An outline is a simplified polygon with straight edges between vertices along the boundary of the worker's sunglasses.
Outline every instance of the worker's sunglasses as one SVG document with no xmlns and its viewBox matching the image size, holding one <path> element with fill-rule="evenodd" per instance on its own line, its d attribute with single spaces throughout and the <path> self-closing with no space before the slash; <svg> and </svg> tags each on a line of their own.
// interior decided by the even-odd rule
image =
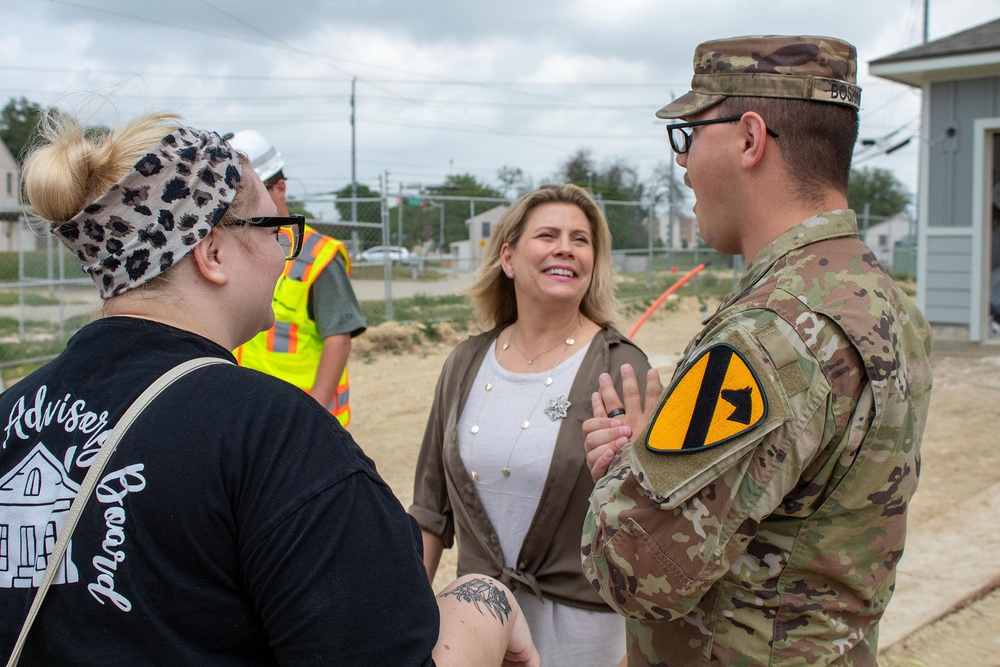
<svg viewBox="0 0 1000 667">
<path fill-rule="evenodd" d="M 237 221 L 237 223 L 255 227 L 274 228 L 279 228 L 277 239 L 279 244 L 285 252 L 286 261 L 295 259 L 301 251 L 305 225 L 305 217 L 301 215 L 292 215 L 290 216 L 274 216 L 260 217 Z"/>
</svg>

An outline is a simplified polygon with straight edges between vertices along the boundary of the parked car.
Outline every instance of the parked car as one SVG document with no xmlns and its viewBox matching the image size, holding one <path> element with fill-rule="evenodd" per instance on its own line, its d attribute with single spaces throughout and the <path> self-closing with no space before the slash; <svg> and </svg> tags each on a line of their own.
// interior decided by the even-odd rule
<svg viewBox="0 0 1000 667">
<path fill-rule="evenodd" d="M 360 259 L 365 262 L 376 263 L 384 263 L 388 260 L 393 265 L 409 264 L 410 253 L 406 248 L 394 246 L 376 246 L 363 251 L 360 255 Z"/>
</svg>

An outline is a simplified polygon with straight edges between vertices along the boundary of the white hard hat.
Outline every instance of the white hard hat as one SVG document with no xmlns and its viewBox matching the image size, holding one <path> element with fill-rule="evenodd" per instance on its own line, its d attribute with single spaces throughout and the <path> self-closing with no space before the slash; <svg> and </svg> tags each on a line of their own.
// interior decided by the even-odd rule
<svg viewBox="0 0 1000 667">
<path fill-rule="evenodd" d="M 265 137 L 255 130 L 249 129 L 233 133 L 227 140 L 233 148 L 247 156 L 259 177 L 265 182 L 276 174 L 281 171 L 284 165 L 284 161 L 281 155 L 277 150 Z"/>
</svg>

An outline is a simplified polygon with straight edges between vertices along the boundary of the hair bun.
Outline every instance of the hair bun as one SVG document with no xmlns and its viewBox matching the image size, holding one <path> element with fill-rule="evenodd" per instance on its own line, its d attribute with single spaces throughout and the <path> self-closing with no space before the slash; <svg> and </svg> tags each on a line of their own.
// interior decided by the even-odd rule
<svg viewBox="0 0 1000 667">
<path fill-rule="evenodd" d="M 29 202 L 39 216 L 51 222 L 63 222 L 70 219 L 86 205 L 87 195 L 92 178 L 91 172 L 95 166 L 93 158 L 96 146 L 85 136 L 81 127 L 71 118 L 56 114 L 48 114 L 39 127 L 39 134 L 44 143 L 31 151 L 25 161 L 24 180 L 26 194 Z"/>
</svg>

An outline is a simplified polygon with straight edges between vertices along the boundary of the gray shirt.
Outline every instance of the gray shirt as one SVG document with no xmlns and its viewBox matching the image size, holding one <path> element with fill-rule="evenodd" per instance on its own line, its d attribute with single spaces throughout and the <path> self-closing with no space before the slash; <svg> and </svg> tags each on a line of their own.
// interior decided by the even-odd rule
<svg viewBox="0 0 1000 667">
<path fill-rule="evenodd" d="M 334 260 L 330 262 L 317 278 L 310 290 L 309 299 L 309 315 L 316 323 L 318 334 L 322 338 L 350 332 L 352 338 L 364 332 L 367 326 L 365 318 L 350 283 L 342 257 L 338 253 Z"/>
</svg>

